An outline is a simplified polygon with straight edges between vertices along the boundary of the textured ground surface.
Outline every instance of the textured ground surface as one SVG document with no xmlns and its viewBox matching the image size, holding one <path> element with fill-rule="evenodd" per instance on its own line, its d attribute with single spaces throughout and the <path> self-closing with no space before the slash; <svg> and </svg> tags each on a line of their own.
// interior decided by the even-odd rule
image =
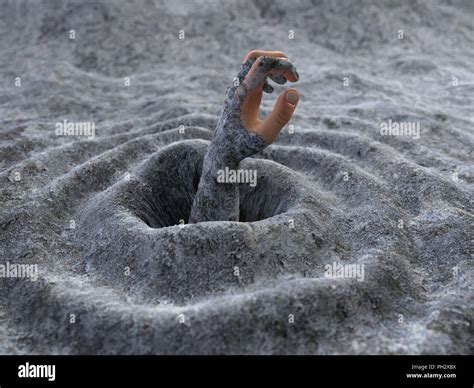
<svg viewBox="0 0 474 388">
<path fill-rule="evenodd" d="M 470 1 L 409 2 L 379 1 L 296 1 L 290 8 L 285 1 L 227 1 L 225 6 L 214 1 L 121 1 L 2 1 L 0 5 L 0 258 L 2 262 L 37 264 L 41 275 L 35 283 L 27 279 L 0 279 L 0 353 L 292 353 L 337 354 L 472 353 L 472 240 L 474 59 L 473 9 Z M 257 187 L 241 186 L 241 223 L 217 222 L 180 226 L 178 220 L 187 218 L 198 181 L 204 153 L 218 117 L 226 85 L 232 80 L 246 51 L 256 48 L 285 51 L 299 68 L 301 100 L 293 121 L 294 134 L 287 127 L 276 143 L 256 158 L 242 162 L 258 171 Z M 55 135 L 55 124 L 64 120 L 95 122 L 96 138 Z M 365 280 L 325 278 L 325 264 L 364 264 Z M 420 137 L 380 135 L 380 125 L 386 121 L 420 123 Z M 271 109 L 275 97 L 265 97 L 264 109 Z"/>
</svg>

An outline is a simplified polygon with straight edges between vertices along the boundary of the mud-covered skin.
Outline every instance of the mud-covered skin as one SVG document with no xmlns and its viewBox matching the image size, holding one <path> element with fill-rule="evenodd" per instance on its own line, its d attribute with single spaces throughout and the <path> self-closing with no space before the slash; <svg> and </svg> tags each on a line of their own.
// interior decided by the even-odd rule
<svg viewBox="0 0 474 388">
<path fill-rule="evenodd" d="M 227 88 L 223 109 L 207 153 L 204 160 L 201 178 L 189 219 L 189 223 L 209 221 L 237 221 L 239 217 L 239 191 L 237 183 L 221 183 L 217 181 L 218 171 L 227 168 L 233 170 L 238 169 L 240 161 L 259 152 L 269 145 L 260 135 L 246 128 L 243 124 L 241 115 L 242 105 L 247 96 L 258 87 L 262 87 L 263 91 L 273 93 L 273 87 L 267 83 L 267 77 L 280 84 L 284 84 L 287 79 L 281 74 L 268 74 L 272 70 L 278 71 L 289 70 L 298 78 L 298 74 L 294 65 L 287 59 L 262 56 L 258 58 L 252 58 L 243 63 L 237 76 L 238 82 L 234 82 Z M 258 66 L 253 74 L 246 78 L 253 64 L 258 60 Z"/>
</svg>

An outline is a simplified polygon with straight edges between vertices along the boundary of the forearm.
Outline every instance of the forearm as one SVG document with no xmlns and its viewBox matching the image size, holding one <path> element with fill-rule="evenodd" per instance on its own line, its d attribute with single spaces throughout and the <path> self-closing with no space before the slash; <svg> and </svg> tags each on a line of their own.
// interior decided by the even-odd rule
<svg viewBox="0 0 474 388">
<path fill-rule="evenodd" d="M 215 145 L 212 142 L 204 159 L 201 178 L 194 201 L 189 221 L 191 223 L 210 221 L 237 221 L 239 214 L 239 191 L 238 184 L 218 181 L 219 171 L 224 171 L 226 167 L 230 169 L 234 169 L 238 168 L 238 162 L 232 162 L 224 159 Z"/>
<path fill-rule="evenodd" d="M 246 157 L 254 154 L 264 148 L 266 145 L 265 141 L 258 135 L 254 133 L 235 131 L 233 141 L 220 137 L 221 132 L 219 126 L 204 158 L 203 167 L 200 181 L 191 212 L 189 222 L 192 223 L 208 221 L 238 221 L 239 217 L 239 187 L 237 182 L 225 182 L 225 179 L 218 179 L 225 176 L 224 172 L 226 169 L 231 170 L 238 170 L 240 161 Z M 225 125 L 230 125 L 228 120 Z"/>
</svg>

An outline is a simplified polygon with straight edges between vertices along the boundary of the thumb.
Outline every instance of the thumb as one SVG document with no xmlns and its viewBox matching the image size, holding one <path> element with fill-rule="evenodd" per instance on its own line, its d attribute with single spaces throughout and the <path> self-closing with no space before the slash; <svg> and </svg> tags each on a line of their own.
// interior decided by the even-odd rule
<svg viewBox="0 0 474 388">
<path fill-rule="evenodd" d="M 264 138 L 267 143 L 273 143 L 278 136 L 281 130 L 288 122 L 292 116 L 295 110 L 299 100 L 299 92 L 295 89 L 290 89 L 280 94 L 280 95 L 276 102 L 273 110 L 262 123 L 259 129 L 258 134 Z"/>
</svg>

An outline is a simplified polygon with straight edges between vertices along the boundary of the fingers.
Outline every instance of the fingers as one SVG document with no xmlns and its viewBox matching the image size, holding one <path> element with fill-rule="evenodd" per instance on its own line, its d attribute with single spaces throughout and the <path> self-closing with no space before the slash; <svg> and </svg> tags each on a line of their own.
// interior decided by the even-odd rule
<svg viewBox="0 0 474 388">
<path fill-rule="evenodd" d="M 246 96 L 242 103 L 240 111 L 240 115 L 242 122 L 246 128 L 251 129 L 257 127 L 259 123 L 260 105 L 262 97 L 262 88 L 256 88 L 250 93 Z"/>
<path fill-rule="evenodd" d="M 259 122 L 260 103 L 262 96 L 262 92 L 271 93 L 273 92 L 273 87 L 266 81 L 266 77 L 270 75 L 278 78 L 278 66 L 275 66 L 275 69 L 270 69 L 256 81 L 258 83 L 252 88 L 240 89 L 245 95 L 242 103 L 241 114 L 242 121 L 247 128 L 253 128 L 257 126 Z M 243 83 L 256 63 L 266 64 L 266 61 L 273 57 L 276 60 L 287 61 L 287 58 L 285 54 L 279 51 L 267 51 L 253 50 L 246 55 L 244 64 L 242 66 L 243 70 L 240 74 L 240 79 Z M 280 78 L 280 83 L 286 82 L 286 80 L 283 76 L 283 82 Z M 271 74 L 271 70 L 275 70 L 275 74 Z M 260 70 L 264 72 L 267 70 Z"/>
<path fill-rule="evenodd" d="M 282 85 L 286 83 L 287 81 L 287 79 L 282 75 L 277 74 L 273 75 L 271 74 L 269 77 L 276 83 Z"/>
<path fill-rule="evenodd" d="M 287 57 L 283 52 L 279 51 L 269 51 L 255 50 L 251 50 L 245 57 L 243 63 L 244 63 L 251 59 L 255 59 L 262 56 L 273 57 L 280 57 L 287 58 Z"/>
<path fill-rule="evenodd" d="M 262 56 L 274 57 L 278 57 L 283 59 L 288 57 L 281 51 L 273 51 L 251 50 L 245 57 L 242 66 L 238 75 L 239 82 L 242 82 L 247 75 L 251 67 L 255 63 L 256 59 Z"/>
<path fill-rule="evenodd" d="M 244 63 L 251 59 L 256 59 L 262 56 L 271 57 L 288 58 L 286 54 L 280 51 L 267 51 L 257 50 L 253 50 L 248 53 L 244 59 Z M 269 77 L 271 79 L 276 83 L 282 85 L 286 83 L 287 79 L 282 75 L 274 74 L 270 74 Z M 268 87 L 268 88 L 264 85 L 263 91 L 270 93 L 273 91 L 273 87 Z M 267 91 L 266 89 L 271 89 L 271 91 Z"/>
<path fill-rule="evenodd" d="M 295 82 L 300 78 L 295 67 L 285 54 L 279 51 L 267 51 L 253 50 L 247 54 L 244 60 L 245 61 L 239 74 L 240 86 L 235 89 L 237 97 L 236 102 L 244 127 L 252 131 L 260 131 L 263 138 L 269 143 L 274 141 L 283 127 L 290 119 L 296 107 L 299 97 L 298 91 L 292 89 L 281 94 L 276 103 L 273 111 L 262 123 L 259 118 L 260 104 L 262 96 L 262 92 L 272 93 L 274 89 L 267 81 L 268 77 L 278 84 L 284 84 L 288 81 Z"/>
<path fill-rule="evenodd" d="M 295 110 L 299 100 L 299 94 L 297 90 L 293 89 L 289 89 L 281 94 L 276 102 L 273 110 L 255 131 L 268 143 L 273 143 L 278 136 L 281 130 L 288 122 L 291 118 Z"/>
<path fill-rule="evenodd" d="M 265 81 L 262 88 L 264 92 L 268 93 L 272 93 L 274 90 L 273 86 L 272 86 L 266 81 Z M 285 81 L 286 83 L 286 80 Z"/>
<path fill-rule="evenodd" d="M 277 81 L 283 82 L 282 77 L 292 82 L 296 82 L 299 78 L 299 76 L 294 65 L 287 58 L 279 57 L 273 57 L 261 56 L 253 64 L 243 82 L 247 86 L 247 90 L 250 91 L 264 84 L 267 77 L 271 76 L 272 78 L 276 77 Z"/>
</svg>

